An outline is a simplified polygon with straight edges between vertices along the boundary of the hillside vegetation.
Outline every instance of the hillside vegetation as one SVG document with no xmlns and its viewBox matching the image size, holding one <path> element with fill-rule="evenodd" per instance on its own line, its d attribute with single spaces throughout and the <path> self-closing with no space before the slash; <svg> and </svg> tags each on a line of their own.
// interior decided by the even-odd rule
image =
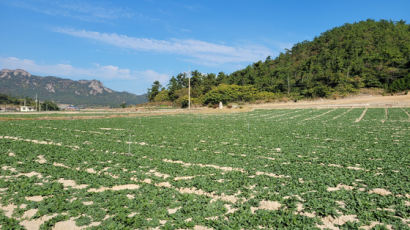
<svg viewBox="0 0 410 230">
<path fill-rule="evenodd" d="M 6 105 L 23 106 L 21 105 L 32 106 L 35 110 L 50 111 L 56 111 L 60 110 L 60 109 L 57 104 L 52 101 L 48 100 L 36 102 L 37 101 L 29 97 L 22 98 L 18 98 L 3 94 L 0 93 L 0 104 L 2 105 Z"/>
<path fill-rule="evenodd" d="M 4 94 L 1 94 L 0 92 L 0 104 L 18 105 L 23 105 L 25 104 L 29 106 L 34 105 L 36 104 L 35 100 L 29 97 L 22 98 L 18 98 L 14 97 Z"/>
<path fill-rule="evenodd" d="M 202 104 L 213 104 L 221 101 L 225 103 L 236 101 L 271 100 L 286 98 L 296 100 L 303 98 L 330 97 L 336 97 L 343 96 L 357 92 L 361 88 L 381 88 L 388 92 L 407 91 L 410 87 L 410 26 L 404 21 L 395 22 L 383 20 L 379 21 L 367 20 L 334 28 L 323 33 L 311 41 L 304 41 L 296 44 L 290 49 L 280 54 L 274 59 L 267 57 L 265 61 L 259 61 L 230 74 L 218 73 L 203 74 L 197 71 L 192 72 L 191 82 L 193 103 Z M 183 106 L 187 105 L 188 92 L 188 79 L 186 74 L 181 73 L 171 78 L 166 88 L 162 87 L 157 80 L 148 91 L 148 97 L 150 101 L 171 101 Z"/>
<path fill-rule="evenodd" d="M 118 107 L 122 104 L 138 104 L 146 102 L 146 95 L 137 95 L 126 92 L 118 92 L 106 87 L 99 80 L 83 80 L 77 81 L 55 77 L 42 77 L 33 75 L 23 70 L 10 70 L 4 69 L 0 71 L 0 93 L 16 97 L 35 97 L 36 94 L 41 101 L 47 100 L 62 104 L 70 104 L 88 106 L 107 106 Z"/>
</svg>

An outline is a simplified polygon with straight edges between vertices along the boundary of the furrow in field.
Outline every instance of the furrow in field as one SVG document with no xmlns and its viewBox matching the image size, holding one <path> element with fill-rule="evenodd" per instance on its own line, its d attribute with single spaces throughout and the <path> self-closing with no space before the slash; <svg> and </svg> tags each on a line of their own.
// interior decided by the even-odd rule
<svg viewBox="0 0 410 230">
<path fill-rule="evenodd" d="M 369 108 L 365 108 L 359 118 L 356 119 L 355 122 L 356 123 L 361 121 L 365 115 L 368 109 Z"/>
<path fill-rule="evenodd" d="M 333 109 L 331 110 L 330 110 L 321 114 L 317 115 L 316 116 L 307 118 L 302 121 L 305 121 L 312 120 L 318 118 L 327 114 L 336 110 L 337 109 Z"/>
<path fill-rule="evenodd" d="M 402 108 L 401 109 L 408 117 L 410 120 L 410 115 L 407 111 Z"/>
<path fill-rule="evenodd" d="M 276 121 L 286 121 L 295 120 L 293 119 L 298 118 L 298 121 L 303 120 L 307 118 L 311 118 L 313 116 L 320 115 L 322 113 L 322 109 L 302 109 L 297 111 L 303 111 L 301 112 L 303 113 L 299 114 L 289 117 L 285 117 L 278 120 Z"/>
<path fill-rule="evenodd" d="M 130 179 L 134 181 L 140 183 L 150 184 L 156 187 L 161 188 L 165 188 L 172 189 L 182 194 L 192 194 L 212 198 L 211 202 L 217 200 L 225 201 L 226 202 L 234 203 L 244 199 L 239 198 L 235 195 L 226 195 L 223 193 L 220 195 L 215 194 L 214 192 L 210 193 L 205 191 L 204 190 L 193 187 L 177 187 L 173 186 L 168 182 L 166 181 L 153 184 L 151 180 L 141 180 L 134 178 Z M 101 188 L 97 190 L 100 191 L 105 191 L 106 189 L 101 190 Z M 95 190 L 90 190 L 93 191 Z"/>
<path fill-rule="evenodd" d="M 262 118 L 267 119 L 264 117 L 268 117 L 268 120 L 271 115 L 272 117 L 272 113 L 266 112 L 264 110 L 265 114 L 253 114 L 245 117 L 248 118 L 260 119 Z M 274 111 L 273 116 L 275 116 L 285 114 L 289 112 L 290 111 L 284 110 L 285 111 L 280 111 L 276 112 L 275 110 L 271 110 L 272 112 Z"/>
<path fill-rule="evenodd" d="M 245 171 L 245 170 L 241 168 L 237 168 L 222 166 L 215 165 L 209 164 L 191 163 L 189 163 L 181 161 L 177 161 L 166 159 L 161 160 L 166 163 L 179 164 L 186 167 L 195 166 L 204 167 L 208 167 L 213 168 L 224 171 L 236 171 L 244 173 Z"/>
<path fill-rule="evenodd" d="M 49 141 L 43 141 L 31 139 L 27 139 L 18 137 L 8 136 L 0 136 L 0 139 L 5 139 L 17 141 L 22 141 L 27 142 L 44 145 L 52 145 L 66 147 L 76 150 L 80 148 L 79 146 L 73 145 L 64 145 L 61 143 Z"/>
<path fill-rule="evenodd" d="M 298 110 L 296 111 L 288 111 L 287 113 L 271 116 L 264 119 L 267 120 L 276 118 L 292 114 L 297 113 L 303 110 Z"/>
<path fill-rule="evenodd" d="M 383 110 L 385 111 L 385 115 L 384 119 L 381 120 L 382 124 L 383 123 L 388 120 L 388 109 L 386 108 Z"/>
<path fill-rule="evenodd" d="M 341 117 L 342 117 L 354 109 L 352 108 L 349 109 L 341 114 L 336 116 L 331 119 L 334 120 L 335 120 Z"/>
<path fill-rule="evenodd" d="M 282 121 L 293 120 L 293 119 L 304 115 L 306 114 L 299 114 L 289 117 L 280 118 L 280 119 L 274 121 Z"/>
<path fill-rule="evenodd" d="M 206 167 L 213 168 L 224 171 L 237 171 L 243 173 L 247 173 L 247 171 L 245 169 L 241 168 L 235 168 L 231 167 L 214 165 L 210 164 L 190 163 L 185 162 L 181 161 L 176 161 L 167 159 L 163 159 L 163 162 L 175 164 L 179 164 L 186 167 L 196 166 L 201 167 Z M 285 175 L 281 175 L 269 172 L 256 171 L 254 175 L 248 176 L 251 178 L 255 178 L 253 177 L 258 176 L 262 175 L 277 178 L 290 178 L 290 176 Z"/>
</svg>

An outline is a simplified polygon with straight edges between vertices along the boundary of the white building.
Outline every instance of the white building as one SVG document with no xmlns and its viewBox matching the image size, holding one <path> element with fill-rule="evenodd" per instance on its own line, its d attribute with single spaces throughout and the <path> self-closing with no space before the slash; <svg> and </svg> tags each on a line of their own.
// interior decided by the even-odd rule
<svg viewBox="0 0 410 230">
<path fill-rule="evenodd" d="M 20 106 L 20 111 L 23 112 L 32 112 L 36 110 L 32 107 L 30 106 Z"/>
</svg>

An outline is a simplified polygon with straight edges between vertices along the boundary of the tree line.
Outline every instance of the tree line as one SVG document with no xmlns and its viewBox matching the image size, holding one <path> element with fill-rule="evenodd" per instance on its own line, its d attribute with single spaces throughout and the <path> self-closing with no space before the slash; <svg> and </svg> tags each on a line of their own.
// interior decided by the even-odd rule
<svg viewBox="0 0 410 230">
<path fill-rule="evenodd" d="M 362 88 L 381 88 L 386 92 L 393 93 L 410 89 L 410 25 L 404 21 L 368 20 L 350 24 L 348 23 L 325 32 L 311 41 L 305 41 L 295 44 L 291 49 L 287 49 L 273 60 L 270 56 L 263 61 L 256 62 L 241 70 L 228 74 L 223 72 L 206 74 L 195 71 L 191 71 L 191 95 L 193 103 L 207 105 L 221 102 L 226 103 L 237 101 L 272 100 L 283 98 L 295 100 L 306 98 L 329 97 L 333 96 L 337 97 L 355 93 Z M 148 97 L 149 101 L 159 102 L 170 101 L 183 107 L 187 105 L 188 91 L 188 77 L 184 72 L 170 78 L 168 85 L 163 86 L 156 80 L 148 91 Z"/>
<path fill-rule="evenodd" d="M 29 97 L 20 98 L 14 97 L 4 94 L 0 94 L 0 104 L 15 105 L 24 105 L 28 106 L 37 107 L 36 105 L 36 101 L 33 99 Z M 42 111 L 56 111 L 60 110 L 60 109 L 57 104 L 52 101 L 46 100 L 47 101 L 39 102 L 39 105 Z"/>
</svg>

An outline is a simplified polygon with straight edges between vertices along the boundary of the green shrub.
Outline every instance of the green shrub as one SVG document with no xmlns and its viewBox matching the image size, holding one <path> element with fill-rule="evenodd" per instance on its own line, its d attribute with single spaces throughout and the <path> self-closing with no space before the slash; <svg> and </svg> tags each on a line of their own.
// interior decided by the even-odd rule
<svg viewBox="0 0 410 230">
<path fill-rule="evenodd" d="M 220 102 L 226 104 L 230 102 L 241 101 L 252 101 L 257 99 L 258 91 L 254 86 L 249 85 L 245 86 L 233 85 L 222 84 L 214 88 L 204 95 L 203 100 L 203 104 L 207 105 L 208 104 L 217 104 Z"/>
<path fill-rule="evenodd" d="M 180 106 L 182 108 L 187 108 L 189 103 L 189 100 L 187 95 L 185 96 L 179 97 L 175 102 L 177 106 Z"/>
<path fill-rule="evenodd" d="M 279 94 L 271 92 L 261 91 L 263 92 L 258 92 L 255 99 L 258 100 L 264 100 L 268 101 L 277 99 L 281 96 Z"/>
<path fill-rule="evenodd" d="M 168 101 L 170 100 L 169 95 L 169 91 L 167 90 L 163 90 L 159 92 L 154 98 L 154 102 L 163 102 Z"/>
<path fill-rule="evenodd" d="M 410 89 L 410 74 L 404 78 L 396 79 L 396 80 L 392 82 L 392 84 L 388 86 L 388 92 L 397 92 L 404 91 Z"/>
<path fill-rule="evenodd" d="M 302 95 L 306 97 L 312 97 L 310 98 L 320 97 L 324 98 L 330 96 L 332 92 L 332 89 L 325 85 L 319 83 L 315 85 L 315 86 L 302 91 Z"/>
<path fill-rule="evenodd" d="M 57 104 L 51 101 L 43 101 L 45 102 L 41 103 L 41 110 L 46 111 L 46 110 L 49 111 L 59 111 L 60 109 Z"/>
</svg>

